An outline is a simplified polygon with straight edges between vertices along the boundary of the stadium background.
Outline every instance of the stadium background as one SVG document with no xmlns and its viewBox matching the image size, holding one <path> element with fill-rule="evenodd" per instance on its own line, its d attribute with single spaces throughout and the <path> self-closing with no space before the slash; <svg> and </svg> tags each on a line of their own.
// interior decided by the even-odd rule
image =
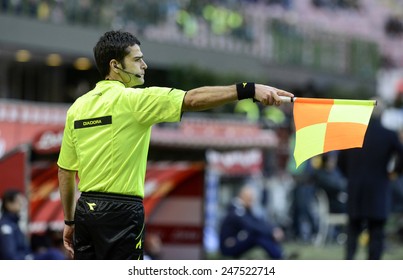
<svg viewBox="0 0 403 280">
<path fill-rule="evenodd" d="M 189 89 L 197 86 L 227 84 L 248 80 L 265 83 L 286 89 L 298 96 L 363 99 L 377 96 L 385 100 L 389 108 L 394 108 L 394 102 L 403 90 L 403 2 L 396 0 L 241 0 L 199 1 L 193 0 L 141 1 L 117 0 L 113 1 L 75 0 L 1 0 L 0 12 L 0 191 L 15 185 L 26 191 L 30 202 L 26 210 L 25 227 L 27 234 L 43 231 L 47 227 L 62 228 L 62 222 L 54 161 L 57 156 L 65 110 L 81 94 L 95 85 L 99 78 L 92 56 L 92 48 L 101 34 L 110 29 L 126 29 L 139 37 L 148 67 L 145 86 L 156 85 Z M 182 123 L 174 125 L 158 125 L 153 131 L 150 150 L 150 170 L 147 181 L 150 228 L 163 236 L 165 255 L 172 258 L 206 258 L 217 253 L 216 232 L 225 205 L 236 191 L 243 180 L 252 180 L 260 191 L 268 191 L 270 198 L 259 207 L 285 225 L 290 221 L 287 215 L 289 202 L 286 191 L 280 191 L 282 183 L 273 183 L 287 168 L 290 158 L 289 139 L 292 133 L 292 111 L 290 106 L 284 104 L 279 110 L 263 108 L 251 103 L 242 102 L 206 112 L 186 115 Z M 168 221 L 157 212 L 181 213 L 178 203 L 193 215 Z M 333 244 L 339 253 L 316 256 L 307 254 L 307 258 L 342 258 L 341 244 Z M 311 249 L 304 248 L 304 252 L 319 250 L 317 244 L 329 246 L 322 238 Z M 194 185 L 201 187 L 192 193 L 185 190 Z M 275 198 L 283 203 L 272 203 Z M 167 252 L 178 252 L 174 256 Z M 392 254 L 392 258 L 403 258 Z"/>
</svg>

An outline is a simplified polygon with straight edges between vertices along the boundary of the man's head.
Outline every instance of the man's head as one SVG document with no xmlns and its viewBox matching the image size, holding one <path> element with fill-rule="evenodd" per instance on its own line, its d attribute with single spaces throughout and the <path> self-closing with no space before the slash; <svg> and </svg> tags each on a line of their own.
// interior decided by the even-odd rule
<svg viewBox="0 0 403 280">
<path fill-rule="evenodd" d="M 255 200 L 255 189 L 250 186 L 247 185 L 242 187 L 238 195 L 238 197 L 242 203 L 246 208 L 250 208 L 252 207 Z"/>
<path fill-rule="evenodd" d="M 118 31 L 108 31 L 99 40 L 93 50 L 97 67 L 103 79 L 104 78 L 114 80 L 118 80 L 124 83 L 128 88 L 136 85 L 140 85 L 144 83 L 144 73 L 147 66 L 143 60 L 143 55 L 140 49 L 140 41 L 135 36 L 128 32 Z"/>
<path fill-rule="evenodd" d="M 21 192 L 17 190 L 11 189 L 4 192 L 2 199 L 2 211 L 3 213 L 7 212 L 17 214 L 19 214 L 22 208 L 23 204 L 24 198 Z"/>
</svg>

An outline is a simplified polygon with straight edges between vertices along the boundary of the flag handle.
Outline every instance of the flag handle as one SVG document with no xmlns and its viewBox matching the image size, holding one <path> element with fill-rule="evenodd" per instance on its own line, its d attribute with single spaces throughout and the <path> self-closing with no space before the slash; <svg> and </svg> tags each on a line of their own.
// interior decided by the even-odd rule
<svg viewBox="0 0 403 280">
<path fill-rule="evenodd" d="M 282 102 L 287 103 L 293 103 L 297 97 L 280 96 L 279 96 Z"/>
<path fill-rule="evenodd" d="M 291 103 L 295 102 L 298 97 L 293 97 L 283 96 L 279 96 L 282 102 L 287 103 Z M 372 100 L 374 104 L 375 107 L 377 104 L 377 100 Z"/>
</svg>

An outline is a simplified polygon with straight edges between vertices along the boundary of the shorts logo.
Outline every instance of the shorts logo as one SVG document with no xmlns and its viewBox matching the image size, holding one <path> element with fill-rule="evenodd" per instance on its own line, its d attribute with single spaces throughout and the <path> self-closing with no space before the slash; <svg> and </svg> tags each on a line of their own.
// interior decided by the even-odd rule
<svg viewBox="0 0 403 280">
<path fill-rule="evenodd" d="M 88 206 L 90 211 L 94 211 L 94 207 L 96 207 L 96 203 L 92 203 L 86 202 L 86 203 Z"/>
<path fill-rule="evenodd" d="M 142 247 L 142 240 L 140 239 L 136 245 L 136 249 L 141 249 Z"/>
<path fill-rule="evenodd" d="M 99 117 L 90 119 L 78 120 L 74 121 L 74 129 L 86 128 L 90 127 L 99 126 L 105 125 L 112 124 L 112 116 L 102 116 L 104 117 Z"/>
</svg>

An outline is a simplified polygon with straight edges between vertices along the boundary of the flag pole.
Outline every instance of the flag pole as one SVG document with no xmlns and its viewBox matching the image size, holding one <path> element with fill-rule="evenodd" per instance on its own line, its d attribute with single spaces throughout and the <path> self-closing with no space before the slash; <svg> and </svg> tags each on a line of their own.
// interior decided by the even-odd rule
<svg viewBox="0 0 403 280">
<path fill-rule="evenodd" d="M 279 96 L 282 102 L 287 103 L 293 103 L 297 97 L 280 96 Z"/>
<path fill-rule="evenodd" d="M 279 96 L 282 102 L 287 103 L 291 103 L 295 102 L 298 98 L 299 97 L 293 97 L 283 96 Z M 371 100 L 374 102 L 374 106 L 378 105 L 377 104 L 377 100 Z M 303 98 L 306 99 L 310 99 L 308 98 Z"/>
</svg>

